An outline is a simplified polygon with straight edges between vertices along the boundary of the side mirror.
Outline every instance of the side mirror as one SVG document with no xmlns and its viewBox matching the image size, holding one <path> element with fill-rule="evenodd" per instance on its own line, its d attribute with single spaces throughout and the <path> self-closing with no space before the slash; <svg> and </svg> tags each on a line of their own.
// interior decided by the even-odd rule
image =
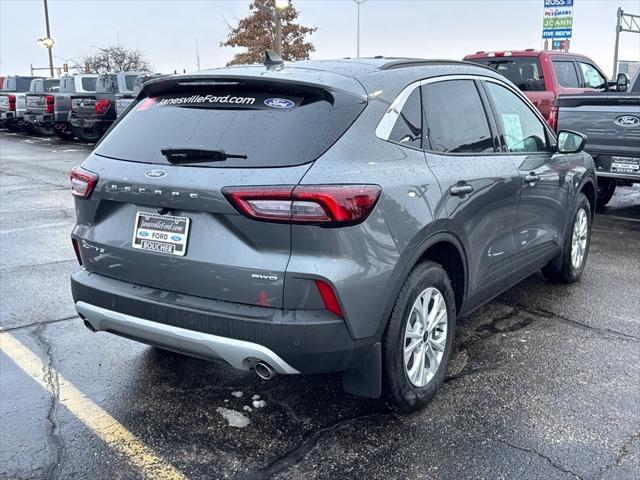
<svg viewBox="0 0 640 480">
<path fill-rule="evenodd" d="M 617 90 L 621 92 L 626 92 L 628 88 L 630 81 L 629 76 L 625 73 L 620 73 L 617 75 L 616 84 Z"/>
<path fill-rule="evenodd" d="M 561 130 L 558 134 L 558 152 L 565 154 L 575 153 L 579 152 L 583 150 L 585 146 L 587 141 L 587 137 L 580 133 L 572 131 L 566 130 Z"/>
</svg>

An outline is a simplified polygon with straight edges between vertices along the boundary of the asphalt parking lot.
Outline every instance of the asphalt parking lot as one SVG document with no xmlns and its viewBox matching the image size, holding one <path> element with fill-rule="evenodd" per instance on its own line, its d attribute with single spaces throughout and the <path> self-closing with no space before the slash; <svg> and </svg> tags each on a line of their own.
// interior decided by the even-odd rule
<svg viewBox="0 0 640 480">
<path fill-rule="evenodd" d="M 580 283 L 555 287 L 536 274 L 459 323 L 456 345 L 448 378 L 440 393 L 425 411 L 404 417 L 390 412 L 379 403 L 343 394 L 336 376 L 278 377 L 265 383 L 252 373 L 238 372 L 226 366 L 172 354 L 104 333 L 91 334 L 75 314 L 67 278 L 77 265 L 69 237 L 75 214 L 66 174 L 91 151 L 83 144 L 0 132 L 0 416 L 0 477 L 8 479 L 62 478 L 316 479 L 339 478 L 640 479 L 640 186 L 619 188 L 609 207 L 596 217 L 587 269 Z"/>
</svg>

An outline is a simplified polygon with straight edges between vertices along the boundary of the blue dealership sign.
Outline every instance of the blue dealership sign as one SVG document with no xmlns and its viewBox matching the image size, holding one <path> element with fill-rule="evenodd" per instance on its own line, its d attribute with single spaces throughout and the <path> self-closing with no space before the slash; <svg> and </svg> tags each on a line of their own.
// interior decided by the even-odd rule
<svg viewBox="0 0 640 480">
<path fill-rule="evenodd" d="M 544 0 L 544 7 L 547 8 L 573 6 L 573 0 Z"/>
<path fill-rule="evenodd" d="M 564 39 L 571 38 L 572 34 L 573 18 L 573 0 L 544 0 L 543 27 L 543 39 Z"/>
</svg>

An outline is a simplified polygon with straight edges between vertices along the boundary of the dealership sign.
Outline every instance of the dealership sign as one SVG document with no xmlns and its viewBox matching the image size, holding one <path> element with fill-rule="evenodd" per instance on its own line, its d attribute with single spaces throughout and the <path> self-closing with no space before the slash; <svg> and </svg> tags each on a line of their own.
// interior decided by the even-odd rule
<svg viewBox="0 0 640 480">
<path fill-rule="evenodd" d="M 573 4 L 574 0 L 544 0 L 543 29 L 543 38 L 548 39 L 562 39 L 571 38 L 572 34 L 573 10 Z"/>
</svg>

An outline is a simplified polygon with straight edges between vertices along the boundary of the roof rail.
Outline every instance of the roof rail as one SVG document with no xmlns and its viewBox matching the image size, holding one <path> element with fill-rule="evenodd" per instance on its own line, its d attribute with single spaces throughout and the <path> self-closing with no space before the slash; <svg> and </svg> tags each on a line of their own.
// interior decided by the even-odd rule
<svg viewBox="0 0 640 480">
<path fill-rule="evenodd" d="M 467 63 L 469 62 L 465 62 L 456 60 L 442 60 L 434 59 L 436 60 L 418 59 L 400 59 L 396 60 L 393 60 L 384 64 L 380 66 L 380 70 L 388 70 L 400 68 L 411 67 L 425 66 L 432 65 L 458 65 Z"/>
</svg>

